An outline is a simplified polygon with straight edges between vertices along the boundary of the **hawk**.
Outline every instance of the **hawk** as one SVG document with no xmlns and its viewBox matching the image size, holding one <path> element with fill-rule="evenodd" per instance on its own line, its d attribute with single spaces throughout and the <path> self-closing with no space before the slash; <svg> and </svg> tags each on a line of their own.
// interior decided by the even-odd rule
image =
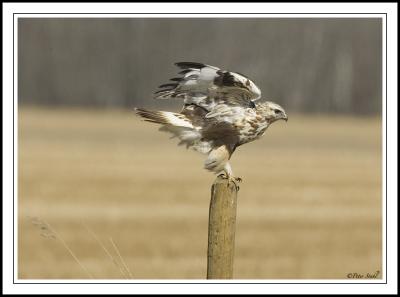
<svg viewBox="0 0 400 297">
<path fill-rule="evenodd" d="M 234 176 L 229 160 L 237 147 L 260 138 L 265 132 L 269 125 L 278 120 L 289 120 L 283 108 L 274 102 L 256 102 L 261 96 L 261 91 L 252 80 L 240 73 L 223 70 L 213 66 L 195 62 L 179 62 L 174 64 L 181 69 L 178 77 L 171 78 L 169 83 L 161 85 L 155 95 L 155 99 L 183 99 L 183 107 L 180 113 L 164 111 L 153 111 L 141 108 L 135 108 L 136 113 L 147 121 L 161 125 L 159 130 L 169 132 L 180 140 L 179 145 L 184 145 L 208 156 L 204 164 L 204 168 L 222 176 L 235 183 L 242 180 Z"/>
</svg>

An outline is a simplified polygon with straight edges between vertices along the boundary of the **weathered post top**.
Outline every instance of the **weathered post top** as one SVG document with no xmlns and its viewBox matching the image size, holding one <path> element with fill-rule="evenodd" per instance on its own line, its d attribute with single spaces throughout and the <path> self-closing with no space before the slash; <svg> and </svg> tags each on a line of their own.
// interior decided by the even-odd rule
<svg viewBox="0 0 400 297">
<path fill-rule="evenodd" d="M 212 186 L 211 193 L 211 197 L 209 213 L 208 240 L 208 248 L 207 275 L 207 279 L 229 279 L 233 278 L 234 247 L 235 239 L 236 218 L 237 198 L 238 187 L 232 181 L 228 181 L 226 178 L 217 177 Z"/>
</svg>

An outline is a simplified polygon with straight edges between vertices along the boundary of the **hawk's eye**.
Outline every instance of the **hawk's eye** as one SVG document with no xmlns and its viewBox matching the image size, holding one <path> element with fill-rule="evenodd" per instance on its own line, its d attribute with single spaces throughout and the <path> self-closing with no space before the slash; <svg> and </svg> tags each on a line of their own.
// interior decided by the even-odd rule
<svg viewBox="0 0 400 297">
<path fill-rule="evenodd" d="M 275 114 L 279 114 L 283 112 L 282 111 L 278 109 L 276 109 L 274 110 Z"/>
</svg>

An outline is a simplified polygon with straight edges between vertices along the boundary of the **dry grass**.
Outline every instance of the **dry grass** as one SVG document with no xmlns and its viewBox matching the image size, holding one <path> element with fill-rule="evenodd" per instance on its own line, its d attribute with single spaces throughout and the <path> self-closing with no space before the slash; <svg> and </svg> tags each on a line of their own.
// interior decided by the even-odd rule
<svg viewBox="0 0 400 297">
<path fill-rule="evenodd" d="M 99 243 L 83 228 L 82 220 L 110 250 L 112 237 L 134 278 L 139 279 L 189 278 L 204 279 L 206 273 L 207 226 L 210 187 L 215 177 L 202 169 L 203 156 L 176 146 L 176 141 L 168 141 L 168 135 L 157 131 L 156 126 L 138 120 L 130 111 L 96 111 L 27 109 L 19 110 L 18 202 L 19 224 L 19 278 L 84 278 L 88 277 L 57 240 L 42 237 L 27 217 L 39 217 L 48 222 L 62 237 L 94 278 L 122 278 L 120 270 L 108 257 Z M 291 116 L 288 123 L 277 123 L 270 127 L 263 139 L 238 149 L 232 159 L 234 171 L 244 179 L 239 194 L 236 237 L 235 278 L 273 279 L 290 278 L 346 278 L 347 273 L 356 272 L 366 274 L 381 270 L 381 123 L 379 119 L 360 119 L 345 117 L 315 117 Z"/>
</svg>

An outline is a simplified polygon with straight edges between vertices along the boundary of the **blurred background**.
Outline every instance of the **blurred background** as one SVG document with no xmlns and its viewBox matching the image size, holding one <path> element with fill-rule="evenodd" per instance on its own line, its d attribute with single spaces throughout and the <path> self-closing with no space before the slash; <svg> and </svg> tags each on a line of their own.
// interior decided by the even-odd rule
<svg viewBox="0 0 400 297">
<path fill-rule="evenodd" d="M 381 169 L 382 55 L 382 21 L 377 18 L 221 18 L 217 19 L 111 18 L 76 19 L 72 18 L 20 18 L 18 22 L 18 159 L 19 230 L 18 269 L 20 278 L 69 278 L 204 279 L 206 274 L 207 228 L 210 187 L 215 177 L 201 168 L 205 157 L 176 145 L 176 141 L 157 131 L 157 126 L 140 121 L 131 110 L 137 106 L 178 112 L 181 101 L 153 101 L 153 92 L 177 72 L 174 61 L 197 61 L 242 73 L 250 77 L 261 89 L 265 100 L 271 100 L 283 106 L 289 115 L 291 121 L 273 124 L 262 139 L 239 148 L 232 158 L 233 170 L 244 179 L 239 194 L 236 239 L 235 279 L 346 279 L 349 273 L 375 274 L 381 279 L 381 231 L 382 173 Z M 131 273 L 130 277 L 119 257 L 119 252 Z M 75 261 L 64 242 L 81 263 Z"/>
</svg>

